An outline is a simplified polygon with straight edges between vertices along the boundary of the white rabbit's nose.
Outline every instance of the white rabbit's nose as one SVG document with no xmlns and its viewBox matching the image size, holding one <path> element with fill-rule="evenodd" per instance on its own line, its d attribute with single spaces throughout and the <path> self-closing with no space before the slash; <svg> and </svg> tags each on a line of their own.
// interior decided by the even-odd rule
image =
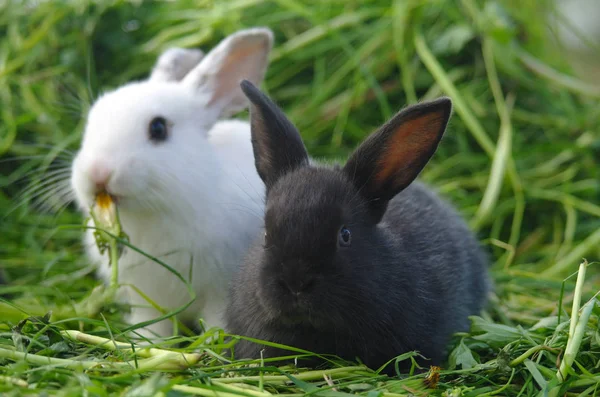
<svg viewBox="0 0 600 397">
<path fill-rule="evenodd" d="M 113 171 L 107 164 L 101 161 L 96 161 L 92 163 L 89 172 L 90 180 L 95 186 L 96 191 L 98 192 L 107 190 L 107 186 Z"/>
</svg>

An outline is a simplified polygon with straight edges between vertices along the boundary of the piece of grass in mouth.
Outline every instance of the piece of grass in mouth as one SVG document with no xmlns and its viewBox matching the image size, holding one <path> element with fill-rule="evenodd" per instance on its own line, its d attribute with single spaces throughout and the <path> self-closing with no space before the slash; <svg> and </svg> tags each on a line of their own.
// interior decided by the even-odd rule
<svg viewBox="0 0 600 397">
<path fill-rule="evenodd" d="M 118 261 L 123 249 L 122 244 L 118 244 L 117 238 L 128 241 L 128 238 L 122 229 L 119 218 L 118 209 L 114 200 L 107 192 L 104 191 L 97 194 L 95 201 L 90 210 L 90 215 L 96 228 L 94 235 L 97 247 L 102 255 L 107 249 L 109 252 L 109 265 L 112 269 L 110 286 L 115 289 L 118 284 Z"/>
</svg>

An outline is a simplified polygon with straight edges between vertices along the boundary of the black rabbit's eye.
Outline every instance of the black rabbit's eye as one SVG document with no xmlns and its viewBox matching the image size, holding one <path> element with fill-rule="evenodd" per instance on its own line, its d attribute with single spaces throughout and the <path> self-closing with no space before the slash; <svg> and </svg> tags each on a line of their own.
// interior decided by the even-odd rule
<svg viewBox="0 0 600 397">
<path fill-rule="evenodd" d="M 149 127 L 149 137 L 151 141 L 157 142 L 161 142 L 166 140 L 168 134 L 167 131 L 167 124 L 165 119 L 161 117 L 156 117 L 150 122 Z"/>
<path fill-rule="evenodd" d="M 350 246 L 351 240 L 351 233 L 349 229 L 345 226 L 342 226 L 341 230 L 340 228 L 338 239 L 339 245 L 345 247 Z"/>
</svg>

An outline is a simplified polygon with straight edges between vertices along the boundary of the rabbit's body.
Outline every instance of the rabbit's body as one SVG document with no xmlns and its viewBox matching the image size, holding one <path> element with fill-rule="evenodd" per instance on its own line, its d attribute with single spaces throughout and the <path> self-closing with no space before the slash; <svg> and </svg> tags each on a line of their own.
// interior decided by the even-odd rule
<svg viewBox="0 0 600 397">
<path fill-rule="evenodd" d="M 128 84 L 100 97 L 90 110 L 81 148 L 72 166 L 72 184 L 81 210 L 86 214 L 102 191 L 110 194 L 118 208 L 122 227 L 132 245 L 143 252 L 164 262 L 190 283 L 197 298 L 178 318 L 193 327 L 198 325 L 197 320 L 202 316 L 207 326 L 222 326 L 229 281 L 261 226 L 263 209 L 264 185 L 256 173 L 250 139 L 250 125 L 245 121 L 219 119 L 247 107 L 246 102 L 237 82 L 248 75 L 258 82 L 263 79 L 272 42 L 272 33 L 266 29 L 247 29 L 227 38 L 190 70 L 201 54 L 195 51 L 168 51 L 160 59 L 149 80 Z M 119 261 L 120 296 L 133 306 L 129 322 L 135 324 L 153 320 L 162 314 L 152 306 L 151 301 L 167 311 L 175 310 L 190 301 L 191 297 L 184 282 L 166 268 L 131 248 L 126 248 Z M 88 230 L 85 240 L 89 256 L 100 265 L 99 274 L 108 283 L 111 273 L 107 252 L 100 256 L 92 232 Z M 147 337 L 172 335 L 173 326 L 168 319 L 148 325 L 141 330 Z"/>
<path fill-rule="evenodd" d="M 440 364 L 452 333 L 468 329 L 468 316 L 479 313 L 484 304 L 489 287 L 487 260 L 476 239 L 456 211 L 422 183 L 411 183 L 433 153 L 449 116 L 449 102 L 441 102 L 407 109 L 363 143 L 344 167 L 329 168 L 311 165 L 296 130 L 267 98 L 254 89 L 246 87 L 245 91 L 252 102 L 252 133 L 257 169 L 267 186 L 267 200 L 265 216 L 265 239 L 255 244 L 233 282 L 227 315 L 228 329 L 231 333 L 248 336 L 323 354 L 334 354 L 348 360 L 360 359 L 374 369 L 406 351 L 417 350 L 435 364 Z M 285 356 L 291 352 L 243 341 L 235 346 L 236 358 L 258 358 L 263 347 L 265 357 Z"/>
<path fill-rule="evenodd" d="M 128 204 L 125 199 L 117 197 L 121 202 L 119 215 L 122 225 L 135 247 L 169 265 L 188 281 L 197 295 L 195 301 L 178 317 L 189 326 L 193 326 L 200 314 L 209 326 L 223 326 L 222 317 L 227 297 L 227 288 L 231 275 L 238 267 L 248 247 L 259 231 L 263 209 L 262 198 L 264 186 L 253 169 L 249 124 L 235 119 L 217 123 L 209 133 L 208 140 L 203 142 L 190 141 L 189 150 L 196 150 L 195 156 L 202 161 L 203 172 L 199 173 L 191 186 L 181 186 L 182 192 L 171 192 L 175 195 L 183 197 L 154 209 L 150 204 L 147 211 L 140 210 L 138 203 Z M 123 285 L 135 285 L 142 288 L 149 297 L 164 308 L 174 309 L 182 306 L 191 300 L 186 285 L 167 269 L 145 256 L 127 247 L 119 260 L 119 282 Z M 109 283 L 111 272 L 106 256 L 100 255 L 93 234 L 93 229 L 86 232 L 86 246 L 88 254 L 99 264 L 99 276 Z M 134 324 L 157 317 L 158 313 L 154 309 L 134 308 L 129 321 Z M 149 306 L 148 302 L 131 288 L 125 288 L 123 299 L 134 305 Z M 168 321 L 149 328 L 161 336 L 171 332 Z M 192 164 L 181 161 L 182 170 L 172 172 L 176 175 L 184 175 Z M 134 194 L 142 196 L 146 193 L 141 191 Z"/>
<path fill-rule="evenodd" d="M 376 229 L 360 239 L 376 256 L 351 258 L 355 277 L 365 282 L 360 288 L 345 291 L 342 302 L 328 299 L 324 290 L 322 298 L 314 301 L 322 305 L 323 318 L 308 316 L 309 322 L 300 324 L 291 320 L 286 324 L 285 314 L 261 304 L 259 274 L 251 267 L 242 267 L 233 285 L 248 284 L 249 288 L 232 288 L 233 310 L 229 315 L 229 329 L 234 332 L 319 353 L 334 354 L 351 361 L 359 356 L 366 365 L 376 368 L 397 354 L 415 349 L 434 362 L 440 362 L 448 339 L 440 336 L 468 329 L 468 316 L 481 311 L 487 290 L 486 275 L 486 259 L 466 225 L 454 210 L 423 184 L 415 182 L 390 201 L 388 210 Z M 241 341 L 235 347 L 236 357 L 260 357 L 260 350 L 264 348 L 266 357 L 283 356 L 285 351 Z M 251 248 L 251 262 L 262 262 L 263 241 Z M 245 326 L 259 317 L 273 320 L 246 331 Z M 334 328 L 336 323 L 346 324 L 352 328 Z M 361 233 L 354 227 L 353 237 Z M 344 277 L 342 268 L 338 277 Z"/>
</svg>

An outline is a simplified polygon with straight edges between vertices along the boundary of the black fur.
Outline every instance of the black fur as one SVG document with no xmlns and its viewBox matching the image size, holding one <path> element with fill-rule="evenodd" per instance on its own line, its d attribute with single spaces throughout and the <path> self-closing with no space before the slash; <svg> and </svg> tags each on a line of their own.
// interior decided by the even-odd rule
<svg viewBox="0 0 600 397">
<path fill-rule="evenodd" d="M 421 183 L 410 183 L 432 155 L 439 138 L 407 172 L 413 173 L 401 183 L 386 180 L 366 193 L 362 191 L 370 182 L 382 149 L 386 147 L 386 128 L 411 115 L 436 111 L 445 118 L 440 138 L 450 113 L 449 99 L 405 109 L 361 145 L 344 168 L 311 167 L 307 162 L 289 169 L 274 161 L 263 178 L 270 181 L 265 214 L 265 237 L 255 244 L 233 282 L 227 316 L 229 332 L 292 346 L 323 354 L 334 354 L 348 360 L 359 358 L 373 369 L 404 352 L 416 350 L 431 360 L 429 364 L 441 364 L 445 358 L 447 344 L 452 333 L 468 329 L 468 316 L 479 313 L 484 304 L 489 287 L 487 260 L 476 239 L 456 211 Z M 274 104 L 250 90 L 247 83 L 245 90 L 253 94 L 251 117 L 272 117 L 281 120 L 286 117 Z M 291 353 L 242 341 L 235 346 L 236 358 L 258 358 L 262 349 L 265 357 L 285 356 Z M 278 123 L 252 123 L 253 142 L 255 146 L 266 139 L 283 135 Z M 351 231 L 351 246 L 345 247 L 338 245 L 339 229 L 344 225 Z M 273 155 L 269 150 L 296 150 L 294 146 L 267 147 L 267 156 Z M 294 136 L 286 126 L 285 137 L 301 142 L 300 136 Z M 288 158 L 300 158 L 305 149 L 287 154 Z M 385 202 L 383 206 L 372 206 L 372 200 Z M 262 149 L 254 152 L 259 157 L 265 154 Z M 263 159 L 256 158 L 257 168 Z M 281 153 L 277 158 L 286 159 Z"/>
<path fill-rule="evenodd" d="M 242 90 L 251 102 L 250 109 L 252 115 L 251 122 L 253 130 L 268 130 L 274 133 L 268 134 L 252 135 L 252 141 L 256 167 L 258 173 L 265 183 L 267 192 L 278 178 L 285 173 L 308 163 L 308 156 L 296 127 L 281 113 L 268 97 L 245 79 L 241 84 Z M 264 103 L 269 106 L 260 106 Z"/>
</svg>

